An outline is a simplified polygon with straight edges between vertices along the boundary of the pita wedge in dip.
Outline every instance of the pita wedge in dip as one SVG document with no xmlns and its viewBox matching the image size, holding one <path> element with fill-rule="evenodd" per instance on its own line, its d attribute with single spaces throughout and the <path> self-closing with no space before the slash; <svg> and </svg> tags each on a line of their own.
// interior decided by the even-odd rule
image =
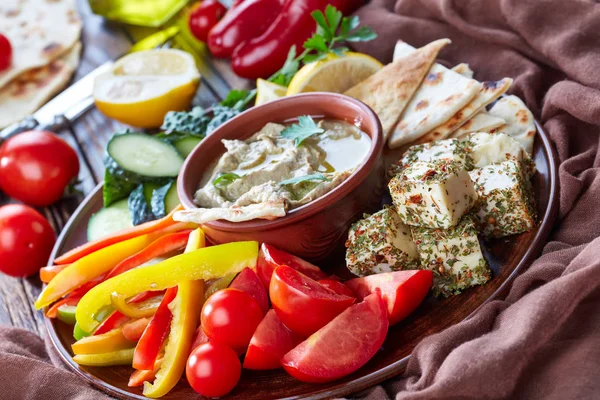
<svg viewBox="0 0 600 400">
<path fill-rule="evenodd" d="M 4 87 L 10 81 L 26 71 L 45 66 L 69 51 L 79 39 L 82 25 L 76 10 L 76 0 L 1 0 L 0 5 L 0 31 L 8 37 L 14 50 L 12 65 L 6 70 L 0 73 L 0 88 Z"/>
<path fill-rule="evenodd" d="M 452 41 L 448 39 L 440 39 L 414 51 L 411 55 L 394 61 L 344 93 L 364 102 L 374 110 L 380 119 L 383 129 L 384 138 L 386 141 L 398 122 L 402 113 L 421 84 L 440 50 Z"/>
<path fill-rule="evenodd" d="M 397 148 L 404 144 L 411 143 L 436 127 L 446 122 L 476 96 L 481 88 L 481 84 L 477 81 L 450 70 L 438 63 L 434 63 L 420 86 L 405 109 L 388 142 L 389 148 Z M 413 47 L 404 42 L 399 41 L 396 45 L 393 59 L 398 59 L 411 56 L 416 51 Z"/>
<path fill-rule="evenodd" d="M 0 128 L 3 128 L 26 117 L 34 112 L 64 87 L 68 82 L 78 66 L 82 44 L 77 43 L 68 53 L 44 66 L 23 73 L 11 81 L 0 90 Z"/>
<path fill-rule="evenodd" d="M 317 123 L 307 116 L 299 117 L 299 123 L 287 126 L 275 123 L 269 123 L 247 140 L 222 140 L 227 150 L 204 175 L 194 199 L 199 208 L 175 213 L 174 219 L 179 221 L 201 223 L 222 219 L 233 222 L 239 222 L 257 219 L 273 219 L 285 216 L 288 210 L 302 206 L 326 194 L 346 180 L 366 158 L 371 146 L 371 138 L 354 125 L 341 120 L 322 120 Z M 308 137 L 301 134 L 302 128 L 304 132 L 309 132 Z"/>
<path fill-rule="evenodd" d="M 506 124 L 505 120 L 501 118 L 493 116 L 483 111 L 482 111 L 466 122 L 449 136 L 452 138 L 460 138 L 472 132 L 496 132 L 498 128 Z"/>
<path fill-rule="evenodd" d="M 504 119 L 507 123 L 496 130 L 503 132 L 520 142 L 529 154 L 532 154 L 535 135 L 537 131 L 532 113 L 526 106 L 521 99 L 514 95 L 510 95 L 502 98 L 497 101 L 488 112 L 491 116 Z"/>
</svg>

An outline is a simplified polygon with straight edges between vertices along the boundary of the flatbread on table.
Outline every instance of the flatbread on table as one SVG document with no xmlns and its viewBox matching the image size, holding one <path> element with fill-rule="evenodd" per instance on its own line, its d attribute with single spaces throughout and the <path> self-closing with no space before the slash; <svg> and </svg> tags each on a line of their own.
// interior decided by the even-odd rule
<svg viewBox="0 0 600 400">
<path fill-rule="evenodd" d="M 470 133 L 475 132 L 486 132 L 488 133 L 497 131 L 499 127 L 500 127 L 506 124 L 506 121 L 504 119 L 494 116 L 490 115 L 482 110 L 472 118 L 466 122 L 459 128 L 450 135 L 450 138 L 459 138 Z"/>
<path fill-rule="evenodd" d="M 497 101 L 488 112 L 490 116 L 501 118 L 506 121 L 506 125 L 501 126 L 497 130 L 506 134 L 521 143 L 528 153 L 532 154 L 535 135 L 537 131 L 532 113 L 526 106 L 521 99 L 514 95 L 510 95 L 502 98 Z"/>
<path fill-rule="evenodd" d="M 78 65 L 81 49 L 81 45 L 78 41 L 68 53 L 44 66 L 23 73 L 0 89 L 0 129 L 20 120 L 34 112 L 63 88 L 69 81 Z"/>
<path fill-rule="evenodd" d="M 473 78 L 474 74 L 474 73 L 471 69 L 467 63 L 461 63 L 452 68 L 452 72 L 453 71 L 459 74 L 468 78 Z"/>
<path fill-rule="evenodd" d="M 438 126 L 446 122 L 476 96 L 481 88 L 481 84 L 477 81 L 463 76 L 435 62 L 420 86 L 405 109 L 388 142 L 389 148 L 397 148 L 404 144 L 412 142 Z M 415 49 L 406 43 L 400 41 L 395 45 L 394 59 L 409 57 L 414 53 Z"/>
<path fill-rule="evenodd" d="M 0 32 L 7 36 L 11 43 L 13 50 L 13 60 L 11 66 L 6 70 L 0 73 L 0 89 L 12 80 L 26 71 L 45 66 L 69 51 L 79 39 L 82 25 L 76 9 L 75 0 L 0 0 Z"/>
<path fill-rule="evenodd" d="M 420 144 L 430 142 L 447 138 L 457 129 L 483 109 L 483 108 L 497 99 L 509 89 L 513 81 L 511 78 L 504 78 L 498 81 L 490 81 L 482 82 L 482 88 L 476 97 L 462 109 L 458 112 L 449 120 L 445 123 L 429 132 L 417 140 L 414 144 Z"/>
<path fill-rule="evenodd" d="M 448 39 L 439 39 L 417 50 L 410 56 L 395 61 L 387 65 L 371 76 L 345 92 L 345 94 L 362 101 L 371 107 L 379 117 L 382 124 L 384 137 L 386 141 L 398 121 L 402 113 L 417 90 L 441 49 L 452 41 Z"/>
</svg>

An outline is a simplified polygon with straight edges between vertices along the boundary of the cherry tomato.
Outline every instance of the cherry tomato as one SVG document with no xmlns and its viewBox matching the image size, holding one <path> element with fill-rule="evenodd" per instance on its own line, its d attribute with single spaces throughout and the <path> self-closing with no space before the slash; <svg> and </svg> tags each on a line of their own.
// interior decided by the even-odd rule
<svg viewBox="0 0 600 400">
<path fill-rule="evenodd" d="M 24 277 L 32 275 L 38 272 L 40 268 L 46 265 L 56 239 L 55 234 L 47 220 L 38 212 L 30 207 L 18 204 L 12 204 L 0 207 L 0 271 L 8 275 L 16 277 Z"/>
<path fill-rule="evenodd" d="M 190 13 L 189 20 L 189 26 L 192 33 L 198 40 L 206 42 L 208 37 L 209 32 L 225 14 L 227 10 L 218 0 L 204 0 Z"/>
<path fill-rule="evenodd" d="M 387 306 L 389 323 L 392 325 L 404 319 L 414 311 L 424 299 L 431 287 L 433 278 L 433 273 L 428 270 L 409 270 L 377 274 L 351 280 L 346 282 L 346 285 L 356 293 L 359 299 L 362 299 L 375 291 L 379 291 Z"/>
<path fill-rule="evenodd" d="M 249 268 L 245 268 L 232 282 L 229 287 L 232 288 L 241 290 L 251 295 L 259 304 L 265 315 L 269 308 L 268 295 L 261 281 L 255 272 Z"/>
<path fill-rule="evenodd" d="M 0 188 L 8 195 L 25 203 L 40 207 L 50 205 L 61 198 L 67 186 L 79 174 L 79 163 L 77 153 L 62 139 L 49 131 L 28 131 L 19 134 L 9 139 L 0 146 Z"/>
<path fill-rule="evenodd" d="M 207 397 L 218 397 L 223 396 L 233 390 L 239 380 L 241 373 L 241 363 L 236 353 L 230 348 L 225 345 L 214 342 L 209 342 L 199 346 L 193 350 L 188 359 L 186 367 L 186 377 L 191 387 L 198 393 Z"/>
<path fill-rule="evenodd" d="M 285 265 L 294 269 L 315 280 L 328 279 L 332 279 L 320 269 L 320 268 L 300 258 L 278 249 L 273 246 L 263 243 L 260 250 L 257 265 L 257 273 L 266 288 L 269 289 L 272 274 L 275 268 L 281 265 Z"/>
<path fill-rule="evenodd" d="M 3 71 L 9 68 L 12 64 L 13 52 L 12 46 L 8 38 L 4 35 L 0 33 L 0 71 Z"/>
<path fill-rule="evenodd" d="M 285 370 L 297 379 L 306 382 L 316 383 L 327 382 L 338 379 L 355 371 L 368 362 L 383 344 L 389 327 L 385 304 L 378 293 L 372 293 L 363 301 L 348 308 L 325 326 L 289 352 L 282 358 L 281 363 Z"/>
<path fill-rule="evenodd" d="M 301 337 L 294 333 L 285 326 L 277 316 L 275 311 L 271 308 L 258 326 L 252 338 L 244 359 L 243 367 L 247 369 L 256 370 L 265 370 L 281 368 L 280 360 L 284 355 L 302 341 Z"/>
<path fill-rule="evenodd" d="M 272 277 L 270 287 L 270 298 L 277 315 L 286 326 L 299 335 L 307 337 L 321 328 L 355 302 L 355 298 L 337 294 L 321 285 L 316 281 L 301 273 L 287 266 L 280 266 L 275 269 Z"/>
<path fill-rule="evenodd" d="M 207 300 L 202 309 L 201 316 L 201 325 L 211 342 L 217 341 L 231 347 L 238 352 L 243 352 L 249 344 L 253 334 L 263 317 L 263 313 L 257 301 L 249 294 L 241 290 L 228 288 L 220 291 L 214 294 Z"/>
<path fill-rule="evenodd" d="M 356 294 L 347 286 L 343 283 L 339 281 L 330 279 L 324 279 L 318 281 L 321 285 L 333 291 L 337 294 L 356 298 Z"/>
</svg>

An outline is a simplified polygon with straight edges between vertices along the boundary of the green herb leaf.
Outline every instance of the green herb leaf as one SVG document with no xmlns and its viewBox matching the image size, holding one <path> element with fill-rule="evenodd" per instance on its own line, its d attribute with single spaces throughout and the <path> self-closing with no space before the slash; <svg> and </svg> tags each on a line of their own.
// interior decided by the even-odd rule
<svg viewBox="0 0 600 400">
<path fill-rule="evenodd" d="M 299 59 L 296 58 L 296 49 L 295 45 L 290 48 L 288 53 L 286 61 L 281 69 L 269 78 L 269 81 L 283 86 L 288 86 L 293 77 L 299 69 L 300 64 Z"/>
<path fill-rule="evenodd" d="M 330 4 L 326 7 L 325 14 L 328 22 L 329 28 L 334 36 L 342 20 L 343 16 L 342 12 L 338 10 Z"/>
<path fill-rule="evenodd" d="M 249 102 L 253 100 L 256 94 L 256 90 L 250 90 L 252 91 L 244 90 L 234 90 L 236 89 L 230 91 L 225 99 L 219 103 L 222 106 L 231 108 L 240 111 L 245 109 Z"/>
<path fill-rule="evenodd" d="M 324 175 L 320 173 L 317 173 L 313 174 L 291 178 L 280 182 L 280 185 L 291 185 L 307 181 L 329 181 L 331 180 Z"/>
<path fill-rule="evenodd" d="M 320 128 L 314 121 L 310 116 L 300 116 L 298 119 L 298 123 L 290 126 L 284 129 L 281 134 L 281 135 L 286 138 L 295 140 L 295 145 L 298 146 L 306 139 L 316 134 L 324 133 L 324 129 Z"/>
<path fill-rule="evenodd" d="M 213 185 L 216 187 L 224 187 L 230 184 L 234 181 L 241 178 L 242 177 L 234 173 L 224 173 L 218 177 L 213 181 Z"/>
<path fill-rule="evenodd" d="M 182 133 L 195 136 L 203 137 L 207 126 L 211 119 L 210 115 L 201 107 L 195 107 L 188 112 L 179 112 L 171 111 L 167 113 L 164 119 L 163 124 L 161 127 L 167 135 L 174 133 Z"/>
<path fill-rule="evenodd" d="M 378 35 L 368 27 L 364 26 L 359 28 L 355 31 L 351 33 L 344 37 L 344 40 L 350 42 L 356 42 L 369 41 L 375 39 Z"/>
<path fill-rule="evenodd" d="M 320 52 L 326 52 L 328 51 L 328 47 L 324 37 L 319 35 L 315 33 L 312 37 L 306 40 L 303 45 L 304 48 L 314 50 Z"/>
<path fill-rule="evenodd" d="M 334 36 L 330 29 L 328 23 L 324 14 L 320 10 L 316 10 L 311 13 L 311 15 L 316 22 L 318 27 L 317 30 L 317 34 L 321 35 L 330 40 Z"/>
</svg>

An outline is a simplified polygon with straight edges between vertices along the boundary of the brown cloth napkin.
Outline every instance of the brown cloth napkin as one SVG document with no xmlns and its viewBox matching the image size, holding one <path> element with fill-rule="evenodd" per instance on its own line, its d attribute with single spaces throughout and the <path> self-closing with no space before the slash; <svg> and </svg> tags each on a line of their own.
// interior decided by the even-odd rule
<svg viewBox="0 0 600 400">
<path fill-rule="evenodd" d="M 424 340 L 414 351 L 405 374 L 356 396 L 372 399 L 502 398 L 585 399 L 600 398 L 600 238 L 600 179 L 600 157 L 598 153 L 600 136 L 600 4 L 577 0 L 375 0 L 358 12 L 363 23 L 374 28 L 380 36 L 375 42 L 357 45 L 357 49 L 373 55 L 385 62 L 391 61 L 395 41 L 401 38 L 415 47 L 446 36 L 454 41 L 440 56 L 449 66 L 468 61 L 479 80 L 497 79 L 507 76 L 516 78 L 511 92 L 524 99 L 552 138 L 560 159 L 560 214 L 554 232 L 541 257 L 516 279 L 506 299 L 490 302 L 472 318 Z M 68 371 L 39 338 L 30 332 L 4 327 L 0 329 L 0 399 L 107 399 Z"/>
</svg>

